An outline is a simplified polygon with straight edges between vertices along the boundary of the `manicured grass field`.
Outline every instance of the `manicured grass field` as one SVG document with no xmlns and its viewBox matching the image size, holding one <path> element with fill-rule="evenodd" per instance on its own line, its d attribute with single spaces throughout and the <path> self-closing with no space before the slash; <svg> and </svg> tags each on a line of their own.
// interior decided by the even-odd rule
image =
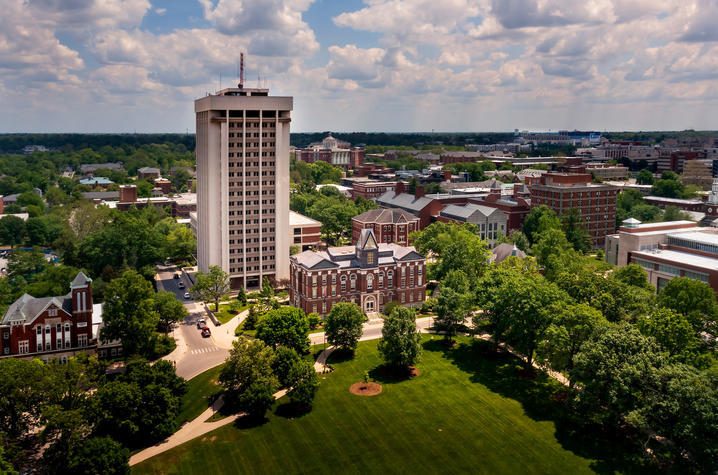
<svg viewBox="0 0 718 475">
<path fill-rule="evenodd" d="M 219 365 L 202 373 L 188 381 L 186 394 L 183 396 L 181 410 L 177 418 L 178 424 L 193 420 L 209 407 L 210 398 L 219 393 L 221 389 L 216 382 L 223 365 Z"/>
<path fill-rule="evenodd" d="M 572 432 L 556 415 L 566 410 L 551 397 L 561 386 L 541 374 L 534 380 L 517 377 L 518 361 L 510 356 L 485 356 L 482 345 L 463 338 L 457 347 L 448 350 L 437 337 L 425 336 L 422 362 L 418 366 L 422 374 L 411 380 L 396 381 L 384 377 L 375 341 L 362 342 L 354 359 L 342 361 L 330 360 L 334 373 L 320 376 L 321 385 L 311 413 L 288 417 L 284 399 L 280 401 L 263 425 L 249 427 L 241 420 L 153 458 L 133 468 L 135 473 L 474 473 L 522 474 L 527 473 L 579 473 L 616 468 L 614 462 L 592 460 L 594 456 L 618 458 L 616 447 L 597 442 L 593 437 Z M 348 391 L 351 384 L 362 380 L 365 371 L 383 385 L 383 393 L 372 397 L 355 396 Z"/>
</svg>

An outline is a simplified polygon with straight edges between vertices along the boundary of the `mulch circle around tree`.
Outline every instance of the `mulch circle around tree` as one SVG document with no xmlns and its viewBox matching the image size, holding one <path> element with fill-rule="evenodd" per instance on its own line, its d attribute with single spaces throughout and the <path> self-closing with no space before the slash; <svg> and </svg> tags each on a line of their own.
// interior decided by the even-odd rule
<svg viewBox="0 0 718 475">
<path fill-rule="evenodd" d="M 381 385 L 373 382 L 363 383 L 365 382 L 359 382 L 351 385 L 350 390 L 351 393 L 356 395 L 363 396 L 372 396 L 377 395 L 381 393 L 383 389 Z"/>
</svg>

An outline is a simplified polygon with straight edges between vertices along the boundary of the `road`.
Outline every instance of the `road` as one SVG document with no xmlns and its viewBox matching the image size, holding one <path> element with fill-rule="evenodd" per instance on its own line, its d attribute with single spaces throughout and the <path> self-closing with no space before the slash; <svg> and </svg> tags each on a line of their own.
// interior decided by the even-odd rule
<svg viewBox="0 0 718 475">
<path fill-rule="evenodd" d="M 210 368 L 222 363 L 227 357 L 229 353 L 227 349 L 219 347 L 212 336 L 204 339 L 196 326 L 198 319 L 203 318 L 207 321 L 212 332 L 221 331 L 221 327 L 214 327 L 206 316 L 203 305 L 191 299 L 185 299 L 184 294 L 192 284 L 175 266 L 165 266 L 159 265 L 157 269 L 157 278 L 158 290 L 165 290 L 174 293 L 178 300 L 182 301 L 188 311 L 189 315 L 179 326 L 180 337 L 186 345 L 186 351 L 177 362 L 177 374 L 187 379 L 191 378 Z M 174 278 L 174 274 L 181 274 L 179 279 Z M 180 282 L 184 283 L 184 288 L 179 287 Z"/>
<path fill-rule="evenodd" d="M 178 348 L 186 347 L 186 351 L 179 350 L 176 360 L 177 374 L 187 380 L 225 361 L 229 354 L 228 349 L 223 348 L 216 343 L 213 333 L 225 331 L 224 326 L 215 327 L 206 316 L 203 304 L 190 299 L 185 299 L 184 294 L 192 284 L 176 267 L 159 265 L 157 269 L 157 284 L 158 290 L 172 291 L 188 310 L 189 316 L 175 330 L 181 333 L 175 336 L 178 341 Z M 379 320 L 365 323 L 361 340 L 381 339 L 383 321 Z M 204 318 L 208 322 L 213 335 L 208 338 L 203 338 L 196 326 L 197 322 L 200 318 Z M 433 321 L 431 317 L 417 318 L 417 328 L 422 331 L 430 327 Z M 309 334 L 311 345 L 325 344 L 324 333 Z M 181 274 L 179 279 L 174 278 L 174 274 Z M 180 282 L 184 283 L 184 288 L 178 287 Z"/>
</svg>

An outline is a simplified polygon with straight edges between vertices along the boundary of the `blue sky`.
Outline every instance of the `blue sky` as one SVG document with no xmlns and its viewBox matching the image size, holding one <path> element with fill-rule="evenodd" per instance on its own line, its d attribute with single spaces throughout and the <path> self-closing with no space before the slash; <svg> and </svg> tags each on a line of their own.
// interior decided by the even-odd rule
<svg viewBox="0 0 718 475">
<path fill-rule="evenodd" d="M 718 31 L 713 24 L 718 15 L 718 0 L 441 0 L 124 0 L 5 0 L 3 21 L 0 25 L 0 101 L 6 112 L 0 119 L 0 132 L 183 132 L 194 128 L 193 100 L 217 89 L 221 73 L 224 87 L 235 81 L 239 51 L 246 52 L 247 84 L 253 86 L 259 74 L 273 94 L 294 96 L 293 131 L 494 131 L 573 128 L 607 130 L 716 129 L 718 118 Z"/>
</svg>

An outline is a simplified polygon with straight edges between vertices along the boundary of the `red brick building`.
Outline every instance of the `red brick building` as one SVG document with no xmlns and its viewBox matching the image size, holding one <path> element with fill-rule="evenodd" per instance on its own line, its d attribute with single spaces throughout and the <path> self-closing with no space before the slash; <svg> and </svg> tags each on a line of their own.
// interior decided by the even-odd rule
<svg viewBox="0 0 718 475">
<path fill-rule="evenodd" d="M 80 271 L 70 285 L 70 291 L 66 296 L 38 298 L 25 294 L 13 303 L 5 313 L 0 324 L 0 354 L 4 357 L 8 356 L 25 357 L 39 357 L 43 359 L 56 358 L 63 361 L 82 350 L 95 350 L 97 341 L 93 336 L 93 308 L 91 279 Z"/>
<path fill-rule="evenodd" d="M 366 313 L 383 312 L 387 303 L 394 301 L 408 307 L 419 306 L 424 301 L 426 284 L 425 275 L 425 257 L 419 254 L 414 248 L 377 242 L 373 230 L 365 229 L 361 233 L 355 246 L 335 247 L 320 252 L 306 251 L 290 257 L 290 302 L 307 313 L 314 312 L 324 316 L 330 312 L 333 305 L 339 302 L 354 302 Z"/>
<path fill-rule="evenodd" d="M 171 185 L 172 187 L 170 180 L 168 180 L 164 178 L 158 178 L 154 180 L 155 187 L 161 189 L 163 194 L 170 194 L 171 192 Z"/>
<path fill-rule="evenodd" d="M 592 183 L 592 176 L 588 174 L 547 173 L 541 177 L 540 182 L 531 186 L 531 208 L 546 205 L 560 215 L 568 212 L 570 208 L 577 208 L 585 222 L 586 228 L 593 241 L 595 246 L 603 246 L 606 235 L 615 233 L 616 196 L 619 190 L 615 187 L 609 185 Z"/>
<path fill-rule="evenodd" d="M 363 229 L 372 229 L 378 242 L 383 243 L 396 243 L 402 245 L 409 245 L 408 235 L 412 232 L 419 230 L 419 218 L 411 213 L 398 209 L 377 209 L 368 211 L 352 218 L 352 242 L 356 243 Z"/>
<path fill-rule="evenodd" d="M 393 181 L 391 182 L 356 182 L 353 184 L 352 195 L 352 199 L 355 199 L 360 196 L 367 199 L 376 199 L 388 191 L 394 190 L 397 186 L 397 182 Z"/>
</svg>

